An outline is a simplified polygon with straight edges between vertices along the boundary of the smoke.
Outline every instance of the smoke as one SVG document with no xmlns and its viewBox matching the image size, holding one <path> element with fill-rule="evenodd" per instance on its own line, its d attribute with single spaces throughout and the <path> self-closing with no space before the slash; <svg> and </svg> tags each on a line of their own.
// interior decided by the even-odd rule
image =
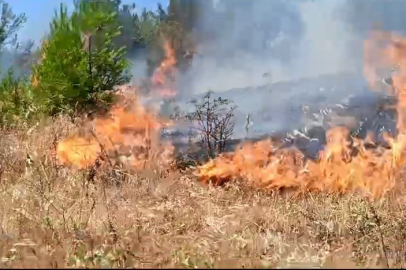
<svg viewBox="0 0 406 270">
<path fill-rule="evenodd" d="M 181 94 L 199 94 L 212 90 L 219 96 L 233 100 L 237 104 L 235 133 L 237 137 L 244 137 L 245 131 L 246 114 L 251 113 L 253 123 L 250 137 L 298 128 L 306 124 L 307 119 L 302 119 L 302 106 L 310 107 L 315 111 L 343 102 L 352 94 L 368 98 L 369 93 L 362 75 L 363 57 L 363 42 L 368 31 L 372 29 L 376 19 L 384 21 L 388 18 L 406 2 L 375 0 L 373 5 L 368 1 L 361 0 L 355 1 L 304 0 L 300 1 L 266 0 L 247 1 L 241 0 L 218 0 L 211 6 L 204 6 L 204 14 L 196 27 L 200 33 L 197 51 L 190 68 L 180 76 Z M 381 24 L 388 30 L 399 29 L 402 22 L 393 18 Z M 276 83 L 289 80 L 288 84 Z M 380 14 L 371 18 L 370 14 Z M 299 80 L 307 78 L 312 80 Z"/>
<path fill-rule="evenodd" d="M 13 71 L 14 80 L 30 74 L 31 71 L 30 66 L 30 62 L 36 58 L 32 53 L 34 47 L 34 43 L 30 40 L 27 41 L 21 42 L 16 46 L 12 46 L 8 45 L 3 47 L 0 52 L 0 80 L 7 74 L 10 69 Z"/>
<path fill-rule="evenodd" d="M 362 59 L 362 55 L 357 59 L 350 55 L 351 49 L 348 45 L 353 44 L 356 37 L 347 27 L 348 23 L 338 16 L 345 2 L 324 0 L 314 1 L 283 1 L 277 0 L 269 1 L 265 0 L 251 1 L 221 1 L 215 1 L 211 10 L 206 7 L 206 12 L 201 21 L 199 27 L 209 33 L 214 39 L 202 41 L 197 49 L 198 54 L 194 59 L 191 69 L 185 74 L 183 80 L 188 83 L 187 89 L 192 89 L 192 93 L 201 93 L 210 89 L 214 91 L 225 91 L 233 88 L 254 87 L 274 82 L 330 74 L 346 72 L 355 72 Z"/>
<path fill-rule="evenodd" d="M 363 42 L 368 32 L 378 23 L 384 30 L 405 32 L 406 18 L 402 13 L 406 5 L 406 0 L 361 0 L 353 1 L 305 0 L 297 1 L 275 0 L 202 0 L 191 0 L 199 6 L 199 20 L 195 26 L 197 41 L 196 54 L 193 59 L 191 67 L 181 74 L 180 81 L 182 95 L 203 93 L 209 90 L 220 92 L 235 88 L 257 87 L 280 81 L 290 81 L 302 78 L 316 77 L 326 74 L 351 73 L 362 77 L 363 53 Z M 138 70 L 145 70 L 145 60 L 136 62 L 136 70 L 134 74 L 138 77 Z"/>
<path fill-rule="evenodd" d="M 362 58 L 357 59 L 349 55 L 351 41 L 356 38 L 347 28 L 347 23 L 338 17 L 341 6 L 346 2 L 340 1 L 329 1 L 324 0 L 320 1 L 312 1 L 299 4 L 300 11 L 304 25 L 304 34 L 298 46 L 298 56 L 292 64 L 293 77 L 314 77 L 325 74 L 346 73 L 353 73 L 357 71 L 357 62 L 362 62 Z"/>
<path fill-rule="evenodd" d="M 147 52 L 147 51 L 146 47 L 141 49 L 137 49 L 132 55 L 128 57 L 128 59 L 131 65 L 131 69 L 130 70 L 132 77 L 132 81 L 135 85 L 139 85 L 143 82 L 141 81 L 148 76 Z"/>
</svg>

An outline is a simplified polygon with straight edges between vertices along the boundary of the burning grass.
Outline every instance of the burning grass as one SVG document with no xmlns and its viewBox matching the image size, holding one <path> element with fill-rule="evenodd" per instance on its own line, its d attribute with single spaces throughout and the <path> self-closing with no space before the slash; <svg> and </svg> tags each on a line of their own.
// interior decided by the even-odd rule
<svg viewBox="0 0 406 270">
<path fill-rule="evenodd" d="M 397 137 L 392 137 L 388 134 L 384 134 L 384 138 L 390 149 L 375 143 L 370 135 L 367 140 L 350 137 L 349 130 L 345 127 L 335 127 L 327 131 L 327 144 L 319 154 L 318 162 L 309 161 L 296 149 L 276 149 L 269 140 L 253 144 L 245 143 L 233 153 L 224 154 L 198 167 L 195 174 L 205 183 L 210 182 L 220 184 L 242 178 L 255 187 L 276 190 L 288 188 L 300 193 L 315 191 L 327 193 L 360 193 L 370 197 L 382 197 L 394 187 L 406 158 L 405 151 L 406 144 L 405 107 L 406 57 L 406 41 L 398 36 L 385 33 L 374 32 L 365 43 L 365 75 L 373 85 L 381 70 L 397 66 L 397 72 L 392 76 L 393 88 L 391 93 L 397 97 Z M 110 112 L 110 118 L 98 118 L 89 123 L 95 131 L 89 132 L 92 136 L 88 138 L 76 135 L 59 144 L 58 157 L 63 163 L 82 168 L 93 165 L 103 157 L 111 162 L 135 169 L 145 168 L 144 164 L 149 160 L 154 159 L 162 166 L 169 165 L 173 158 L 173 145 L 159 145 L 159 131 L 163 122 L 156 118 L 139 103 L 136 97 L 132 99 L 125 97 L 124 101 L 131 106 L 132 111 L 126 110 L 124 104 L 118 103 Z M 166 58 L 156 70 L 152 79 L 158 92 L 164 89 L 173 89 L 171 77 L 176 63 L 169 44 L 165 43 Z M 151 155 L 153 140 L 155 155 Z"/>
<path fill-rule="evenodd" d="M 168 166 L 172 160 L 173 148 L 170 144 L 163 144 L 159 142 L 160 128 L 171 123 L 161 121 L 143 107 L 134 94 L 127 94 L 123 93 L 124 97 L 110 110 L 106 116 L 97 118 L 87 123 L 87 127 L 81 131 L 82 136 L 75 134 L 58 144 L 57 153 L 59 161 L 63 164 L 72 166 L 81 169 L 93 166 L 97 160 L 106 163 L 123 165 L 127 168 L 137 169 L 144 168 L 147 161 L 153 159 L 158 164 L 163 167 Z M 134 88 L 131 89 L 135 92 Z"/>
<path fill-rule="evenodd" d="M 198 179 L 208 182 L 213 179 L 224 186 L 201 185 L 194 176 L 168 170 L 173 155 L 173 147 L 159 142 L 159 129 L 166 123 L 139 104 L 139 99 L 125 96 L 107 115 L 82 124 L 73 125 L 64 118 L 55 119 L 52 123 L 29 131 L 25 130 L 4 132 L 0 138 L 0 267 L 256 267 L 303 267 L 312 266 L 335 267 L 406 267 L 406 218 L 402 210 L 406 205 L 403 193 L 405 186 L 403 168 L 405 152 L 403 75 L 406 71 L 393 76 L 394 92 L 398 97 L 398 135 L 394 138 L 385 136 L 390 149 L 377 145 L 371 140 L 348 140 L 349 135 L 347 129 L 340 127 L 328 130 L 328 143 L 317 162 L 308 162 L 299 151 L 292 149 L 276 149 L 269 140 L 253 144 L 246 143 L 233 153 L 227 153 L 197 168 Z M 403 55 L 403 46 L 399 46 L 399 38 L 390 36 L 389 47 L 366 46 L 366 51 L 379 49 L 379 53 L 389 59 L 385 64 L 397 62 L 400 71 L 405 67 L 397 58 Z M 369 66 L 366 76 L 381 66 L 382 62 L 365 59 Z M 163 64 L 157 73 L 167 69 L 167 64 Z"/>
<path fill-rule="evenodd" d="M 380 76 L 379 71 L 396 66 L 397 70 L 392 76 L 393 86 L 391 93 L 397 97 L 397 137 L 392 137 L 388 134 L 384 134 L 385 142 L 390 145 L 390 150 L 374 143 L 370 135 L 366 141 L 355 138 L 350 138 L 349 130 L 345 127 L 336 127 L 327 131 L 327 145 L 319 154 L 318 162 L 304 161 L 305 157 L 295 149 L 275 150 L 270 142 L 265 141 L 254 144 L 247 143 L 234 153 L 225 154 L 199 167 L 196 174 L 205 182 L 212 181 L 216 183 L 222 183 L 236 179 L 245 179 L 254 186 L 264 188 L 277 189 L 290 188 L 300 192 L 318 191 L 323 192 L 347 193 L 360 192 L 372 197 L 380 197 L 393 188 L 405 161 L 406 133 L 406 112 L 405 107 L 406 99 L 406 39 L 390 33 L 372 32 L 369 40 L 365 41 L 365 76 L 369 81 L 371 86 L 375 86 L 376 79 Z"/>
<path fill-rule="evenodd" d="M 305 267 L 309 266 L 340 267 L 406 266 L 404 258 L 406 233 L 405 229 L 406 219 L 401 210 L 406 206 L 405 199 L 394 192 L 404 188 L 401 181 L 397 182 L 399 189 L 393 189 L 381 200 L 371 201 L 363 197 L 350 194 L 302 194 L 295 197 L 250 187 L 244 183 L 227 183 L 223 187 L 203 186 L 193 179 L 175 172 L 167 174 L 148 169 L 141 171 L 137 174 L 129 174 L 124 170 L 109 168 L 78 170 L 74 171 L 58 165 L 57 158 L 51 155 L 57 145 L 48 143 L 68 136 L 68 131 L 78 128 L 59 118 L 53 125 L 37 129 L 28 136 L 24 133 L 2 134 L 0 142 L 2 176 L 0 186 L 0 222 L 1 228 L 0 251 L 0 267 L 205 267 Z M 117 182 L 120 177 L 126 180 Z"/>
</svg>

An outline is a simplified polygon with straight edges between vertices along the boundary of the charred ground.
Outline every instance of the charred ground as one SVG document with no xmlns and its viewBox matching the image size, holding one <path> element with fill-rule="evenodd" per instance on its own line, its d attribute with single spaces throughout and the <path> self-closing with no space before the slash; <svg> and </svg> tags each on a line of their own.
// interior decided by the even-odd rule
<svg viewBox="0 0 406 270">
<path fill-rule="evenodd" d="M 268 138 L 282 147 L 298 147 L 308 158 L 317 159 L 318 154 L 326 144 L 326 131 L 334 127 L 343 126 L 350 129 L 351 137 L 365 139 L 368 132 L 373 132 L 375 142 L 386 144 L 382 136 L 386 131 L 396 136 L 396 106 L 397 98 L 388 94 L 387 89 L 392 86 L 384 83 L 383 78 L 378 91 L 371 91 L 362 75 L 336 74 L 285 82 L 281 82 L 254 88 L 248 88 L 232 89 L 220 92 L 213 92 L 212 99 L 220 97 L 231 100 L 236 105 L 235 116 L 235 132 L 232 139 L 227 142 L 227 151 L 232 151 L 244 141 L 257 142 Z M 163 138 L 174 142 L 177 149 L 182 152 L 191 147 L 188 141 L 188 134 L 190 126 L 184 125 L 164 131 Z M 177 106 L 186 110 L 193 110 L 187 102 L 193 98 L 202 98 L 203 94 L 190 97 L 185 97 L 170 103 L 173 108 Z M 254 123 L 247 137 L 244 129 L 247 114 L 250 114 Z M 203 158 L 203 151 L 187 154 L 196 159 Z M 195 137 L 193 144 L 201 146 Z"/>
</svg>

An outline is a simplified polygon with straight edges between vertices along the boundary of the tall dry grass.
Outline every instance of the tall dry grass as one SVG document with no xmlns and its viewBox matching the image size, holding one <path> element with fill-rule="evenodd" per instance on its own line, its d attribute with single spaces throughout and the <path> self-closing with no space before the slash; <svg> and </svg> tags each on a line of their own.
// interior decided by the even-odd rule
<svg viewBox="0 0 406 270">
<path fill-rule="evenodd" d="M 249 188 L 237 183 L 219 187 L 204 186 L 188 175 L 175 172 L 146 171 L 137 175 L 115 168 L 76 171 L 59 166 L 54 151 L 57 143 L 77 127 L 65 119 L 59 118 L 50 123 L 32 130 L 24 129 L 1 133 L 0 141 L 0 268 L 37 267 L 172 267 L 196 268 L 231 267 L 235 268 L 304 267 L 406 267 L 406 198 L 402 195 L 404 186 L 401 180 L 397 189 L 384 199 L 372 202 L 365 198 L 353 195 L 339 196 L 332 194 L 309 194 L 299 197 L 292 197 L 287 194 L 266 192 Z"/>
</svg>

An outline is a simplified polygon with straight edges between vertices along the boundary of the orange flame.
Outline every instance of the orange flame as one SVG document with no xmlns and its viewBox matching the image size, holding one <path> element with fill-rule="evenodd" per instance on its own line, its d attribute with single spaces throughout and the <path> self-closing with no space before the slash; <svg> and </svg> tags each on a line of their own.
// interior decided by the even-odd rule
<svg viewBox="0 0 406 270">
<path fill-rule="evenodd" d="M 157 161 L 160 165 L 168 165 L 172 158 L 173 146 L 169 144 L 159 144 L 159 131 L 165 123 L 163 123 L 152 114 L 148 113 L 144 107 L 139 102 L 137 97 L 122 93 L 123 101 L 115 105 L 110 111 L 107 117 L 97 118 L 89 123 L 90 128 L 84 136 L 74 135 L 66 140 L 59 143 L 57 150 L 57 156 L 61 163 L 65 165 L 69 165 L 81 169 L 95 164 L 97 159 L 106 160 L 115 164 L 120 163 L 128 167 L 135 169 L 141 168 L 148 160 L 153 159 Z M 128 104 L 127 108 L 124 103 Z"/>
<path fill-rule="evenodd" d="M 304 156 L 296 149 L 275 150 L 270 140 L 253 143 L 245 143 L 233 153 L 226 153 L 197 168 L 196 173 L 205 183 L 209 181 L 219 184 L 235 179 L 244 179 L 254 186 L 273 189 L 292 188 L 299 192 L 312 191 L 335 192 L 341 193 L 350 192 L 360 192 L 375 197 L 380 197 L 393 188 L 401 166 L 406 160 L 405 150 L 406 142 L 406 39 L 394 34 L 382 32 L 373 32 L 370 39 L 365 42 L 365 61 L 364 74 L 371 86 L 375 86 L 381 69 L 396 65 L 398 69 L 397 73 L 392 76 L 394 88 L 390 91 L 398 97 L 397 111 L 398 115 L 398 134 L 396 139 L 385 133 L 385 141 L 392 147 L 388 149 L 373 144 L 370 136 L 364 141 L 355 138 L 352 144 L 349 140 L 349 129 L 342 127 L 336 127 L 327 132 L 327 144 L 324 150 L 320 153 L 318 162 L 305 161 Z"/>
<path fill-rule="evenodd" d="M 39 85 L 39 81 L 37 76 L 36 74 L 32 74 L 31 77 L 31 84 L 35 87 L 37 87 Z"/>
<path fill-rule="evenodd" d="M 170 45 L 169 41 L 165 41 L 164 44 L 165 58 L 160 65 L 155 71 L 152 78 L 152 82 L 154 87 L 157 91 L 158 95 L 162 96 L 173 97 L 178 93 L 175 90 L 176 87 L 174 85 L 176 80 L 177 74 L 177 70 L 175 66 L 177 62 L 175 56 L 175 52 Z"/>
<path fill-rule="evenodd" d="M 173 159 L 173 155 L 174 147 L 169 143 L 164 144 L 159 142 L 160 129 L 165 125 L 171 124 L 156 118 L 141 105 L 137 97 L 130 94 L 126 94 L 125 87 L 118 90 L 115 94 L 122 99 L 109 112 L 107 117 L 97 118 L 87 124 L 91 127 L 85 130 L 85 136 L 74 135 L 66 140 L 59 143 L 57 150 L 57 157 L 62 164 L 71 166 L 81 169 L 94 165 L 97 160 L 110 162 L 115 164 L 118 163 L 133 169 L 143 168 L 148 160 L 154 160 L 157 165 L 167 166 Z M 177 75 L 175 53 L 168 42 L 164 42 L 165 58 L 152 77 L 153 87 L 161 96 L 173 96 L 177 94 L 173 80 L 167 80 L 170 78 L 174 79 Z M 125 109 L 125 104 L 130 105 L 130 109 Z M 132 92 L 136 93 L 134 88 Z"/>
</svg>

